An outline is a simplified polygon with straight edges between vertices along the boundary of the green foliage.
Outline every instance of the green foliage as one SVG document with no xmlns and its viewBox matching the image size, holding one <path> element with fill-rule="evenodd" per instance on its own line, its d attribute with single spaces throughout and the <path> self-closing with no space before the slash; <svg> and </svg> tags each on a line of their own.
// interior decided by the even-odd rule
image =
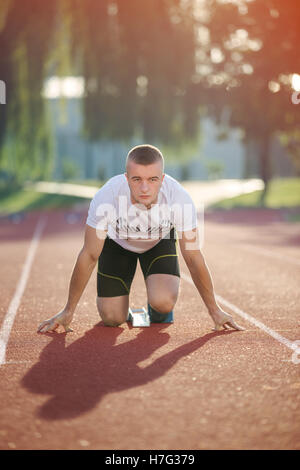
<svg viewBox="0 0 300 470">
<path fill-rule="evenodd" d="M 76 177 L 78 174 L 78 168 L 74 162 L 71 159 L 65 158 L 62 161 L 62 176 L 63 180 L 70 180 L 76 178 Z"/>
<path fill-rule="evenodd" d="M 15 181 L 23 181 L 28 178 L 42 178 L 50 170 L 51 150 L 51 136 L 43 99 L 42 92 L 45 75 L 45 64 L 50 49 L 55 17 L 57 0 L 49 2 L 41 2 L 37 0 L 24 0 L 20 2 L 16 0 L 7 0 L 0 5 L 0 50 L 6 53 L 0 55 L 0 77 L 5 82 L 7 92 L 6 105 L 1 107 L 0 122 L 0 161 L 1 167 L 15 173 Z"/>
<path fill-rule="evenodd" d="M 84 203 L 88 201 L 87 199 L 79 197 L 66 195 L 40 193 L 35 191 L 20 189 L 7 192 L 5 194 L 0 192 L 0 215 L 6 215 L 21 211 L 25 211 L 66 208 L 78 203 Z"/>
<path fill-rule="evenodd" d="M 175 147 L 174 142 L 169 144 L 161 144 L 160 148 L 164 156 L 167 163 L 174 163 L 178 162 L 185 163 L 189 162 L 192 156 L 198 156 L 201 140 L 200 131 L 197 138 L 184 141 L 178 143 Z M 159 145 L 159 143 L 156 144 Z"/>
<path fill-rule="evenodd" d="M 90 140 L 109 139 L 129 141 L 134 137 L 161 146 L 164 152 L 184 161 L 198 153 L 199 135 L 199 119 L 204 109 L 221 125 L 223 138 L 229 126 L 239 127 L 244 130 L 245 140 L 256 139 L 260 144 L 261 175 L 266 184 L 271 176 L 269 159 L 271 137 L 276 133 L 283 133 L 287 148 L 295 162 L 299 161 L 299 140 L 295 133 L 300 123 L 299 107 L 291 103 L 290 75 L 299 71 L 300 16 L 299 1 L 260 0 L 232 2 L 217 0 L 198 2 L 191 0 L 53 0 L 46 2 L 39 0 L 2 0 L 0 7 L 0 52 L 0 79 L 7 84 L 7 105 L 0 107 L 0 167 L 14 173 L 18 182 L 28 178 L 43 178 L 51 170 L 52 138 L 42 93 L 44 80 L 49 74 L 64 75 L 68 74 L 83 75 L 86 85 L 83 107 L 84 113 L 84 136 Z"/>
<path fill-rule="evenodd" d="M 68 0 L 73 34 L 73 51 L 80 55 L 83 73 L 87 84 L 87 92 L 84 103 L 85 115 L 85 135 L 92 139 L 106 138 L 111 139 L 128 139 L 140 132 L 144 141 L 159 141 L 176 147 L 182 141 L 195 136 L 197 117 L 197 109 L 189 96 L 190 78 L 194 69 L 194 34 L 192 17 L 189 10 L 178 0 L 152 0 L 148 2 L 137 0 L 121 0 L 109 1 L 87 0 L 83 2 L 79 0 Z"/>
<path fill-rule="evenodd" d="M 209 72 L 198 77 L 198 96 L 206 103 L 211 116 L 221 125 L 243 128 L 246 141 L 257 140 L 260 148 L 260 172 L 267 188 L 268 181 L 272 177 L 270 161 L 270 144 L 272 136 L 281 132 L 291 136 L 300 124 L 299 106 L 291 104 L 292 89 L 289 77 L 300 70 L 300 57 L 298 47 L 300 40 L 300 13 L 298 0 L 290 0 L 284 3 L 280 0 L 241 2 L 221 2 L 217 0 L 210 0 L 210 13 L 201 26 L 207 29 L 210 38 L 203 46 L 201 52 L 202 65 L 209 65 Z M 295 146 L 286 145 L 287 149 L 292 151 L 295 159 Z M 211 57 L 214 52 L 215 60 Z M 224 113 L 225 107 L 229 112 Z"/>
<path fill-rule="evenodd" d="M 280 140 L 282 144 L 287 150 L 296 170 L 297 176 L 300 176 L 300 129 L 298 128 L 289 132 L 281 133 L 280 136 Z"/>
<path fill-rule="evenodd" d="M 291 178 L 287 179 L 272 179 L 269 186 L 269 190 L 264 202 L 264 206 L 268 208 L 294 208 L 300 207 L 300 178 Z M 255 191 L 248 194 L 244 194 L 232 198 L 228 198 L 213 205 L 210 207 L 227 209 L 238 208 L 254 208 L 261 207 L 261 195 L 262 191 Z"/>
<path fill-rule="evenodd" d="M 213 179 L 218 179 L 222 178 L 224 171 L 224 163 L 217 160 L 205 160 L 204 162 L 206 169 L 207 167 L 208 174 L 208 178 L 212 180 Z"/>
</svg>

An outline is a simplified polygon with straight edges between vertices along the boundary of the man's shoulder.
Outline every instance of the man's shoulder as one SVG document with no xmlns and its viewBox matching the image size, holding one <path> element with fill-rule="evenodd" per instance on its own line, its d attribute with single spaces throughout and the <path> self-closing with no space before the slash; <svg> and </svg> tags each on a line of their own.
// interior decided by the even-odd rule
<svg viewBox="0 0 300 470">
<path fill-rule="evenodd" d="M 179 191 L 180 192 L 185 191 L 185 189 L 180 182 L 173 177 L 167 174 L 165 174 L 164 182 L 166 187 L 175 192 Z"/>
<path fill-rule="evenodd" d="M 116 186 L 116 187 L 120 186 L 125 183 L 126 183 L 126 177 L 124 173 L 120 174 L 119 174 L 112 177 L 105 183 L 105 187 L 106 185 L 111 186 Z"/>
<path fill-rule="evenodd" d="M 110 194 L 112 195 L 117 192 L 117 190 L 123 186 L 126 182 L 126 178 L 124 174 L 120 174 L 115 176 L 114 176 L 107 180 L 103 186 L 99 188 L 94 197 L 95 198 L 101 197 L 104 194 Z"/>
<path fill-rule="evenodd" d="M 182 187 L 180 183 L 173 177 L 168 174 L 165 174 L 164 180 L 163 182 L 166 186 L 178 188 L 176 187 Z"/>
<path fill-rule="evenodd" d="M 189 193 L 183 185 L 177 180 L 171 176 L 166 174 L 165 175 L 164 181 L 166 181 L 166 186 L 164 187 L 168 188 L 169 193 L 173 202 L 191 202 L 191 197 Z"/>
</svg>

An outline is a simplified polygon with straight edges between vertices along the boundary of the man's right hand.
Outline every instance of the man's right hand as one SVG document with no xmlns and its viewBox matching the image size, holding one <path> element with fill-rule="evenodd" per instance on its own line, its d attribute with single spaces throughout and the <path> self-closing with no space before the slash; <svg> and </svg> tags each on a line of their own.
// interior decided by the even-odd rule
<svg viewBox="0 0 300 470">
<path fill-rule="evenodd" d="M 71 322 L 73 317 L 73 313 L 66 309 L 64 309 L 56 315 L 49 319 L 42 322 L 39 326 L 37 332 L 41 333 L 45 333 L 49 331 L 55 331 L 60 325 L 64 327 L 65 332 L 71 332 L 73 331 L 69 326 Z"/>
</svg>

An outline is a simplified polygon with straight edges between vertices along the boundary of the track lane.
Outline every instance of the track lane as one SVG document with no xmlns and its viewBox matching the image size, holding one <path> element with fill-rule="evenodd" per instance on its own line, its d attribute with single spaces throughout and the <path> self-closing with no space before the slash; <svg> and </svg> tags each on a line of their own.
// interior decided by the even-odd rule
<svg viewBox="0 0 300 470">
<path fill-rule="evenodd" d="M 1 448 L 71 449 L 76 448 L 128 449 L 275 448 L 300 448 L 299 425 L 299 367 L 289 362 L 290 354 L 282 345 L 254 327 L 243 332 L 211 332 L 212 323 L 194 286 L 182 280 L 180 295 L 175 312 L 175 324 L 167 326 L 152 325 L 150 329 L 133 329 L 128 325 L 113 329 L 102 327 L 95 306 L 95 276 L 91 279 L 76 311 L 72 334 L 36 335 L 35 330 L 40 320 L 55 313 L 65 301 L 66 291 L 74 261 L 82 242 L 82 222 L 67 227 L 62 213 L 54 216 L 42 240 L 8 345 L 8 364 L 0 369 L 2 406 L 0 413 L 0 436 Z M 255 312 L 258 319 L 274 320 L 273 297 L 283 279 L 289 280 L 293 292 L 296 274 L 295 267 L 281 279 L 277 261 L 267 268 L 259 257 L 237 251 L 235 244 L 222 248 L 223 238 L 218 239 L 215 225 L 206 224 L 208 237 L 204 246 L 205 254 L 215 282 L 217 292 L 248 312 Z M 284 309 L 288 306 L 292 313 L 290 317 L 275 315 L 277 328 L 287 328 L 294 332 L 296 311 L 286 295 L 278 298 L 279 305 L 284 299 Z M 139 269 L 133 285 L 130 305 L 139 306 L 145 303 L 145 289 Z M 276 270 L 276 277 L 267 290 L 259 290 L 263 279 L 256 274 L 262 262 L 262 269 Z M 268 309 L 257 306 L 257 298 L 261 298 Z M 181 258 L 182 271 L 188 272 Z M 260 295 L 255 299 L 255 287 Z"/>
<path fill-rule="evenodd" d="M 267 257 L 245 250 L 243 244 L 236 243 L 234 239 L 225 239 L 221 231 L 219 240 L 216 234 L 218 229 L 213 226 L 207 230 L 207 241 L 202 248 L 215 281 L 215 288 L 218 294 L 224 297 L 231 302 L 259 319 L 275 330 L 280 329 L 291 330 L 291 339 L 297 339 L 297 332 L 300 337 L 299 324 L 299 313 L 300 294 L 299 290 L 300 270 L 296 264 L 287 262 L 283 259 Z M 236 229 L 236 235 L 238 238 L 238 230 Z"/>
</svg>

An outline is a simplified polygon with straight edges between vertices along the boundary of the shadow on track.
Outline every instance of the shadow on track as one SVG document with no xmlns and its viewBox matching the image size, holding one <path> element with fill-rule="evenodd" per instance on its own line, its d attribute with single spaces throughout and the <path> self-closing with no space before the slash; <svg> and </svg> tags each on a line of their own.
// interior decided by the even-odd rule
<svg viewBox="0 0 300 470">
<path fill-rule="evenodd" d="M 90 410 L 98 404 L 105 395 L 144 385 L 159 378 L 175 365 L 178 360 L 203 346 L 207 341 L 216 336 L 233 333 L 234 330 L 209 333 L 177 348 L 163 355 L 146 367 L 140 367 L 138 363 L 148 358 L 158 349 L 168 342 L 170 335 L 162 330 L 169 325 L 154 325 L 150 328 L 144 329 L 132 340 L 119 344 L 115 344 L 117 338 L 125 329 L 121 327 L 113 328 L 104 327 L 101 321 L 69 346 L 65 346 L 66 334 L 50 333 L 46 334 L 53 339 L 44 349 L 40 357 L 40 361 L 29 370 L 22 380 L 21 384 L 32 393 L 43 394 L 51 396 L 47 402 L 37 410 L 37 415 L 41 418 L 47 420 L 54 420 L 74 418 Z"/>
</svg>

